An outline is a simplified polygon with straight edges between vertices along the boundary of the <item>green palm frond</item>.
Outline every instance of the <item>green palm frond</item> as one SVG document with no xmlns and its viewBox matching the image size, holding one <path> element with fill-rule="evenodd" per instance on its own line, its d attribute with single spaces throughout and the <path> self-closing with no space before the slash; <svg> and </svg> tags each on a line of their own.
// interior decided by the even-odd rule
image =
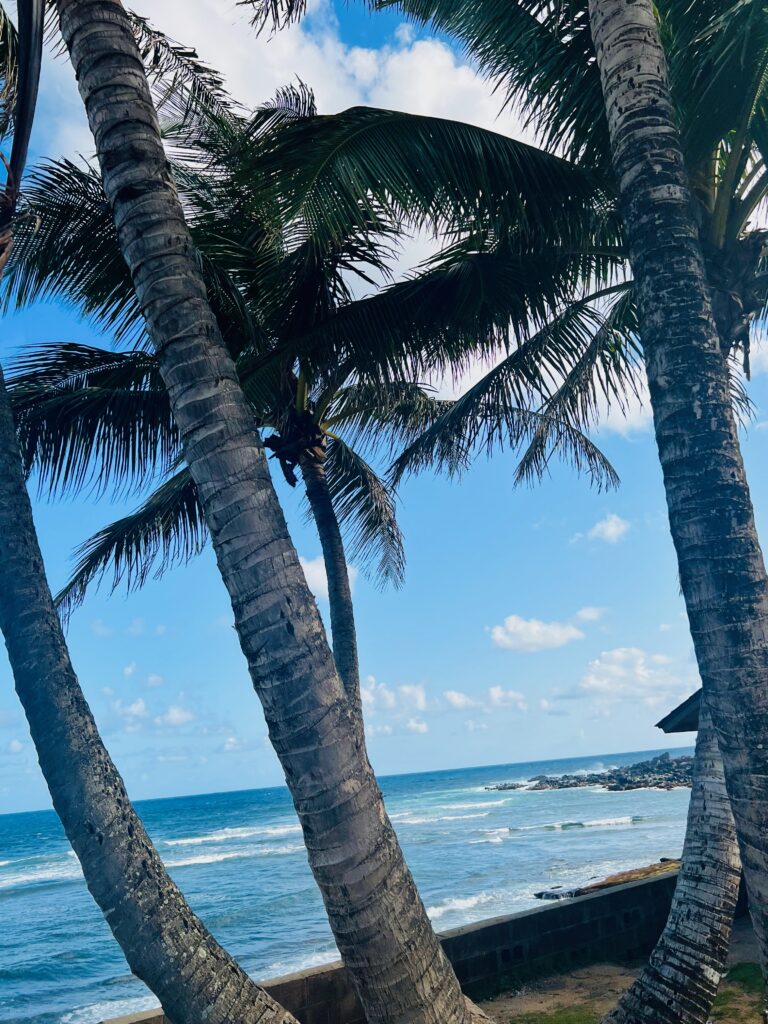
<svg viewBox="0 0 768 1024">
<path fill-rule="evenodd" d="M 225 88 L 223 75 L 200 59 L 195 50 L 180 43 L 161 32 L 145 18 L 129 11 L 128 15 L 153 94 L 156 109 L 162 118 L 176 125 L 186 124 L 191 126 L 198 115 L 230 120 L 240 109 Z"/>
<path fill-rule="evenodd" d="M 3 281 L 5 306 L 23 307 L 45 297 L 64 299 L 121 339 L 136 341 L 144 336 L 143 321 L 127 267 L 121 255 L 109 206 L 103 191 L 99 173 L 93 168 L 63 160 L 46 164 L 30 173 L 25 183 L 24 204 L 30 216 L 19 220 L 15 235 L 15 243 Z"/>
<path fill-rule="evenodd" d="M 90 484 L 99 493 L 109 488 L 115 493 L 143 488 L 159 474 L 166 473 L 179 457 L 180 441 L 155 356 L 142 351 L 121 353 L 75 344 L 50 344 L 34 350 L 11 364 L 7 384 L 17 425 L 19 444 L 26 474 L 37 473 L 39 486 L 53 494 L 77 491 Z"/>
<path fill-rule="evenodd" d="M 78 560 L 72 578 L 55 599 L 61 615 L 65 622 L 83 601 L 90 585 L 98 584 L 111 572 L 110 586 L 113 591 L 123 584 L 130 590 L 140 588 L 150 578 L 158 579 L 173 566 L 186 563 L 203 550 L 208 536 L 196 489 L 188 470 L 185 466 L 167 480 L 134 512 L 101 530 L 82 545 L 77 552 Z"/>
<path fill-rule="evenodd" d="M 392 458 L 395 452 L 410 444 L 450 409 L 453 403 L 436 397 L 433 389 L 411 382 L 370 383 L 356 382 L 338 390 L 322 421 L 323 428 L 335 433 L 342 433 L 347 444 L 354 448 Z"/>
<path fill-rule="evenodd" d="M 608 173 L 610 166 L 610 149 L 600 79 L 594 56 L 587 0 L 478 0 L 472 3 L 454 0 L 374 0 L 375 9 L 395 9 L 420 25 L 426 25 L 457 40 L 467 56 L 492 81 L 506 103 L 525 112 L 528 126 L 533 127 L 545 147 Z"/>
<path fill-rule="evenodd" d="M 471 360 L 507 347 L 511 338 L 520 341 L 546 322 L 590 281 L 608 284 L 623 277 L 626 260 L 622 248 L 586 249 L 548 248 L 521 251 L 502 244 L 479 252 L 463 242 L 440 253 L 409 278 L 344 307 L 306 333 L 291 340 L 291 349 L 314 367 L 321 360 L 352 367 L 364 379 L 402 380 L 404 365 L 411 376 L 422 378 L 449 370 L 459 375 Z"/>
<path fill-rule="evenodd" d="M 404 579 L 405 561 L 402 535 L 396 519 L 394 498 L 387 486 L 364 459 L 337 436 L 328 439 L 325 467 L 327 482 L 337 518 L 344 534 L 347 558 L 350 563 L 360 565 L 363 571 L 381 584 L 391 583 L 398 587 Z"/>
<path fill-rule="evenodd" d="M 299 218 L 312 236 L 343 237 L 352 223 L 365 227 L 372 220 L 403 222 L 435 229 L 509 232 L 512 224 L 516 233 L 546 245 L 582 237 L 595 220 L 595 213 L 610 206 L 603 180 L 545 151 L 474 126 L 438 118 L 357 106 L 337 115 L 296 119 L 278 132 L 264 135 L 251 157 L 245 155 L 240 172 L 243 183 L 262 182 L 278 204 L 285 224 Z"/>
<path fill-rule="evenodd" d="M 631 302 L 622 296 L 607 315 L 599 310 L 599 299 L 622 293 L 627 287 L 618 284 L 601 296 L 590 296 L 571 304 L 494 367 L 394 461 L 390 476 L 396 486 L 405 475 L 431 467 L 458 476 L 466 470 L 477 453 L 506 449 L 523 453 L 516 477 L 521 480 L 543 475 L 555 455 L 566 460 L 588 475 L 595 486 L 614 486 L 618 480 L 611 465 L 585 433 L 597 416 L 601 399 L 623 403 L 636 388 L 639 353 L 632 336 L 634 314 Z"/>
</svg>

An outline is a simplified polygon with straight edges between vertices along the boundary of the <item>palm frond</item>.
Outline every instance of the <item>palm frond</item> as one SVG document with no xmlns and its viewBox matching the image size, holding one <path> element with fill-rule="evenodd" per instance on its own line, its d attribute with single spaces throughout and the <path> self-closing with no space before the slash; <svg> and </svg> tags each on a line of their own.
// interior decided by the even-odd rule
<svg viewBox="0 0 768 1024">
<path fill-rule="evenodd" d="M 342 435 L 347 444 L 357 450 L 393 457 L 395 452 L 410 444 L 452 407 L 453 402 L 435 397 L 434 389 L 416 383 L 395 381 L 386 383 L 355 382 L 337 391 L 322 420 L 323 428 Z"/>
<path fill-rule="evenodd" d="M 480 68 L 500 93 L 504 102 L 521 110 L 545 148 L 610 173 L 610 148 L 600 80 L 593 48 L 587 0 L 477 0 L 471 4 L 460 0 L 373 0 L 374 8 L 401 11 L 408 19 L 456 39 L 469 59 Z"/>
<path fill-rule="evenodd" d="M 114 592 L 123 582 L 129 591 L 141 587 L 150 578 L 158 579 L 173 566 L 185 563 L 203 550 L 208 536 L 196 489 L 188 470 L 185 466 L 165 482 L 134 512 L 101 530 L 82 545 L 77 552 L 78 559 L 73 576 L 55 599 L 61 615 L 65 622 L 82 602 L 92 584 L 98 585 L 111 572 L 110 587 Z"/>
<path fill-rule="evenodd" d="M 318 370 L 322 365 L 349 365 L 364 379 L 402 380 L 404 365 L 412 377 L 428 377 L 449 369 L 460 375 L 469 360 L 504 349 L 512 338 L 520 342 L 584 290 L 588 282 L 609 283 L 621 279 L 626 262 L 622 248 L 608 246 L 604 249 L 553 247 L 522 249 L 500 244 L 487 250 L 475 250 L 471 244 L 460 243 L 439 254 L 408 279 L 344 306 L 305 334 L 292 339 L 290 348 Z"/>
<path fill-rule="evenodd" d="M 391 583 L 398 587 L 404 579 L 405 559 L 402 534 L 396 520 L 394 497 L 386 485 L 362 457 L 336 436 L 328 439 L 325 467 L 327 481 L 336 515 L 345 537 L 345 545 L 348 562 L 355 564 L 381 584 Z"/>
<path fill-rule="evenodd" d="M 198 116 L 213 117 L 228 121 L 240 109 L 225 88 L 223 76 L 200 58 L 195 50 L 180 43 L 155 28 L 148 19 L 130 11 L 128 15 L 153 94 L 156 109 L 162 118 L 178 126 L 185 124 L 191 127 Z"/>
<path fill-rule="evenodd" d="M 586 474 L 597 487 L 614 486 L 618 480 L 612 466 L 585 433 L 597 418 L 602 398 L 622 403 L 627 400 L 627 388 L 634 389 L 639 353 L 631 332 L 634 316 L 631 301 L 622 296 L 607 316 L 598 308 L 596 296 L 588 296 L 566 308 L 495 366 L 394 461 L 390 478 L 396 486 L 405 475 L 432 467 L 456 476 L 464 472 L 478 453 L 506 449 L 522 453 L 516 479 L 531 479 L 543 475 L 554 456 L 561 457 Z M 617 286 L 609 291 L 620 296 L 627 286 Z"/>
<path fill-rule="evenodd" d="M 542 150 L 480 128 L 450 120 L 358 106 L 337 115 L 297 119 L 272 134 L 265 134 L 249 159 L 246 154 L 239 172 L 244 185 L 261 181 L 280 209 L 284 224 L 299 218 L 312 236 L 343 237 L 353 223 L 365 227 L 372 220 L 405 222 L 438 230 L 480 230 L 517 233 L 542 244 L 582 239 L 597 214 L 612 205 L 602 179 Z"/>
<path fill-rule="evenodd" d="M 17 425 L 17 434 L 26 474 L 37 473 L 39 488 L 55 495 L 79 490 L 91 484 L 99 494 L 109 488 L 115 493 L 140 489 L 169 469 L 179 456 L 180 440 L 154 355 L 141 351 L 116 352 L 75 344 L 53 344 L 40 347 L 16 360 L 10 367 L 7 385 Z"/>
</svg>

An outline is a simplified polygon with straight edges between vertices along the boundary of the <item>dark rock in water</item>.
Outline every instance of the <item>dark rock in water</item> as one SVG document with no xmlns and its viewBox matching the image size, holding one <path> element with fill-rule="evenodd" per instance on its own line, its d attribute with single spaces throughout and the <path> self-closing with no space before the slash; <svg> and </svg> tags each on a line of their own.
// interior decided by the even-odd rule
<svg viewBox="0 0 768 1024">
<path fill-rule="evenodd" d="M 486 790 L 502 791 L 526 788 L 530 791 L 544 791 L 599 786 L 611 791 L 626 791 L 645 788 L 669 790 L 682 787 L 691 788 L 693 773 L 693 759 L 690 755 L 673 759 L 668 752 L 648 761 L 596 773 L 556 776 L 534 776 L 525 787 L 518 783 L 502 783 L 486 786 Z"/>
</svg>

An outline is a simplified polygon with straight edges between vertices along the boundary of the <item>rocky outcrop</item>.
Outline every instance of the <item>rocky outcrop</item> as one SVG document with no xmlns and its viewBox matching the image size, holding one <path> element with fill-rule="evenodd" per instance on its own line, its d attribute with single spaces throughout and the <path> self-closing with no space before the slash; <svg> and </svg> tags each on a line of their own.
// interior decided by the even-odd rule
<svg viewBox="0 0 768 1024">
<path fill-rule="evenodd" d="M 486 790 L 505 791 L 524 789 L 531 791 L 541 791 L 582 788 L 600 786 L 609 791 L 625 791 L 648 788 L 667 790 L 684 787 L 691 788 L 693 773 L 693 757 L 687 756 L 672 758 L 668 752 L 650 760 L 597 773 L 555 776 L 536 776 L 525 783 L 506 782 L 485 786 Z"/>
</svg>

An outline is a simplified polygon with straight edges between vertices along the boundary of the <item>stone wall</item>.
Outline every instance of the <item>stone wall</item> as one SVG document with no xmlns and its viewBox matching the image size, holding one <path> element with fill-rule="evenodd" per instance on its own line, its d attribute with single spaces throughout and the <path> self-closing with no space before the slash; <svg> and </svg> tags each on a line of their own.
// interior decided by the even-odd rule
<svg viewBox="0 0 768 1024">
<path fill-rule="evenodd" d="M 488 920 L 443 933 L 440 937 L 466 994 L 477 1000 L 514 988 L 535 977 L 567 971 L 571 968 L 601 961 L 626 962 L 648 956 L 666 921 L 677 876 L 673 871 L 669 875 L 622 885 L 583 897 L 555 902 L 524 912 Z M 263 986 L 303 1024 L 365 1024 L 359 1003 L 340 962 L 265 982 Z M 158 1010 L 112 1020 L 109 1024 L 170 1024 Z"/>
</svg>

